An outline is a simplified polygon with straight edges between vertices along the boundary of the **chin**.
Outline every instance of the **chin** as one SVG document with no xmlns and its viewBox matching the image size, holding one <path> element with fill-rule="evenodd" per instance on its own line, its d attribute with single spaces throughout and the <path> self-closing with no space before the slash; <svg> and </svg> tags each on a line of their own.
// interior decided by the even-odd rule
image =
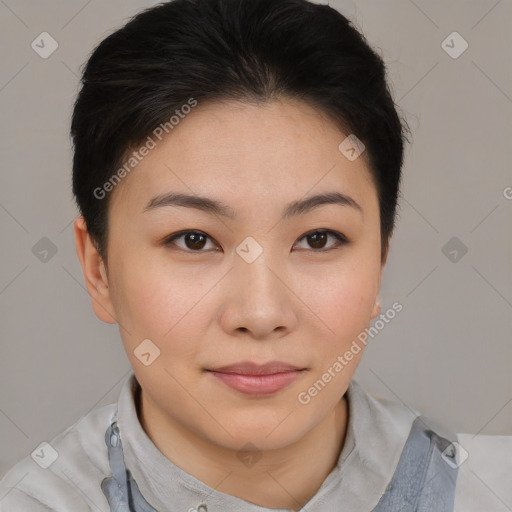
<svg viewBox="0 0 512 512">
<path fill-rule="evenodd" d="M 217 440 L 218 443 L 229 449 L 238 450 L 248 443 L 253 445 L 259 450 L 263 451 L 279 449 L 284 447 L 297 441 L 303 437 L 307 431 L 306 426 L 291 415 L 283 414 L 281 419 L 276 420 L 274 416 L 270 416 L 266 417 L 261 415 L 256 421 L 249 420 L 247 416 L 231 419 L 227 428 L 228 434 L 222 429 L 222 440 Z"/>
</svg>

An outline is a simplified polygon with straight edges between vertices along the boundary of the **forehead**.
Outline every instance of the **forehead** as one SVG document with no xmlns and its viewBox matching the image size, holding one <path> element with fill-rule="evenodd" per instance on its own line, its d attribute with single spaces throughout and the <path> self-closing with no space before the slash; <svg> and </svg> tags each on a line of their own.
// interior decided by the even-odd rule
<svg viewBox="0 0 512 512">
<path fill-rule="evenodd" d="M 367 166 L 365 153 L 352 162 L 342 154 L 338 146 L 348 136 L 321 111 L 301 101 L 288 99 L 281 99 L 260 104 L 231 101 L 221 101 L 199 104 L 160 140 L 152 134 L 153 147 L 114 190 L 111 208 L 137 204 L 139 209 L 143 208 L 149 199 L 164 192 L 177 190 L 193 194 L 229 197 L 230 192 L 245 193 L 244 198 L 248 200 L 269 197 L 277 201 L 300 197 L 315 189 L 333 189 L 362 196 L 376 192 Z"/>
</svg>

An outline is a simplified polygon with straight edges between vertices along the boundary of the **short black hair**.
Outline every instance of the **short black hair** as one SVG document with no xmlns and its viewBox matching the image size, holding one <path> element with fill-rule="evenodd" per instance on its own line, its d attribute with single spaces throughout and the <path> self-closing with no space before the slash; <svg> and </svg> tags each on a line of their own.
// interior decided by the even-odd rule
<svg viewBox="0 0 512 512">
<path fill-rule="evenodd" d="M 77 204 L 100 256 L 107 263 L 108 209 L 110 187 L 104 187 L 135 149 L 154 132 L 155 128 L 167 124 L 173 113 L 194 101 L 236 100 L 259 104 L 278 98 L 299 99 L 322 111 L 347 135 L 354 134 L 366 147 L 364 154 L 377 191 L 379 200 L 382 258 L 388 247 L 388 238 L 394 231 L 405 141 L 409 132 L 407 122 L 399 116 L 386 79 L 386 67 L 382 59 L 350 21 L 334 8 L 302 0 L 171 0 L 143 10 L 106 38 L 94 49 L 83 70 L 80 91 L 75 101 L 71 124 L 74 154 L 72 187 Z"/>
</svg>

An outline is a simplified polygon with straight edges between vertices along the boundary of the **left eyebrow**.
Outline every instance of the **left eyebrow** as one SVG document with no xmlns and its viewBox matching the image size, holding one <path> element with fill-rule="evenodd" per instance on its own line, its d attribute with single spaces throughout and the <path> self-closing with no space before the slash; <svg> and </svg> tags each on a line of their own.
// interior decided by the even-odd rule
<svg viewBox="0 0 512 512">
<path fill-rule="evenodd" d="M 234 210 L 226 204 L 220 201 L 210 198 L 179 193 L 166 193 L 152 198 L 144 208 L 143 212 L 154 210 L 161 207 L 174 206 L 184 207 L 197 209 L 207 213 L 229 218 L 233 220 L 237 217 Z M 352 208 L 356 210 L 363 216 L 363 209 L 353 198 L 345 194 L 338 192 L 329 192 L 312 196 L 292 202 L 286 206 L 282 214 L 282 220 L 287 219 L 293 216 L 302 215 L 309 212 L 318 207 L 329 204 L 336 204 Z"/>
</svg>

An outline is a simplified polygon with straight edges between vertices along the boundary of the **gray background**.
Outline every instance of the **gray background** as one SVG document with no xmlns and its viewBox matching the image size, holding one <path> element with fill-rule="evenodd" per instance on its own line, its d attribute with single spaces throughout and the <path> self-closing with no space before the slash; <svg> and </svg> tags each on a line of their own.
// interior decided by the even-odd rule
<svg viewBox="0 0 512 512">
<path fill-rule="evenodd" d="M 397 300 L 404 309 L 371 340 L 355 378 L 370 392 L 403 402 L 458 432 L 512 435 L 512 198 L 511 147 L 512 121 L 512 76 L 509 53 L 512 43 L 512 2 L 508 0 L 449 1 L 443 0 L 339 0 L 330 3 L 354 21 L 387 62 L 395 98 L 413 130 L 413 143 L 407 150 L 399 222 L 392 243 L 382 288 L 383 313 Z M 71 192 L 71 150 L 68 132 L 72 105 L 78 89 L 79 69 L 96 43 L 140 9 L 157 3 L 149 0 L 47 0 L 0 0 L 0 41 L 1 174 L 0 201 L 1 245 L 0 286 L 1 330 L 0 379 L 0 475 L 44 441 L 48 441 L 93 408 L 117 400 L 121 381 L 130 369 L 116 325 L 102 324 L 93 313 L 75 250 L 72 223 L 77 214 Z M 60 44 L 50 58 L 42 59 L 30 45 L 45 30 Z M 470 44 L 467 50 L 455 60 L 440 45 L 455 30 Z M 44 236 L 51 240 L 58 252 L 43 263 L 32 250 Z M 455 262 L 444 246 L 453 236 L 458 254 Z"/>
</svg>

